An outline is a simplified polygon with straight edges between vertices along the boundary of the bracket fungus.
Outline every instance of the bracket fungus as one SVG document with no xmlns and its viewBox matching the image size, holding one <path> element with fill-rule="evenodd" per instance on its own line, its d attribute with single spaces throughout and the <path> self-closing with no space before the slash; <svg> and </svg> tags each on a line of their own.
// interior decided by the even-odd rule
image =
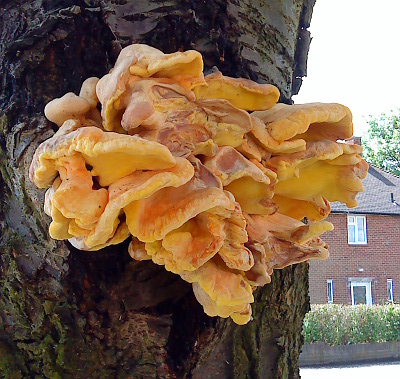
<svg viewBox="0 0 400 379">
<path fill-rule="evenodd" d="M 318 103 L 298 105 L 277 104 L 280 92 L 272 85 L 226 77 L 218 72 L 204 77 L 202 57 L 196 50 L 166 54 L 149 46 L 136 44 L 122 50 L 113 69 L 102 78 L 89 78 L 83 84 L 79 96 L 71 93 L 50 102 L 45 109 L 45 116 L 61 128 L 37 148 L 30 167 L 30 178 L 39 188 L 48 188 L 45 198 L 45 211 L 52 219 L 49 232 L 53 239 L 68 239 L 77 249 L 94 251 L 132 238 L 128 249 L 132 259 L 153 261 L 192 284 L 196 298 L 209 316 L 231 317 L 238 325 L 251 321 L 251 305 L 255 288 L 270 282 L 273 270 L 310 259 L 327 259 L 329 250 L 319 235 L 334 228 L 326 219 L 330 211 L 329 201 L 340 201 L 351 207 L 356 206 L 356 194 L 363 190 L 361 181 L 366 175 L 368 166 L 361 158 L 361 147 L 344 142 L 353 134 L 351 112 L 343 105 Z"/>
</svg>

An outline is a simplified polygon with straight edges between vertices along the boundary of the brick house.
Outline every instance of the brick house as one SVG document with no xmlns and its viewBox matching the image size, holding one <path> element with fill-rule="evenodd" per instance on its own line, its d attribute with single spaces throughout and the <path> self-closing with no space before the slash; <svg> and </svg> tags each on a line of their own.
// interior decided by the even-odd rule
<svg viewBox="0 0 400 379">
<path fill-rule="evenodd" d="M 323 235 L 323 239 L 329 244 L 330 258 L 325 261 L 310 261 L 309 287 L 311 303 L 316 304 L 330 303 L 345 304 L 355 304 L 359 303 L 374 304 L 382 304 L 386 302 L 400 303 L 400 178 L 370 165 L 367 177 L 363 180 L 364 192 L 357 196 L 358 204 L 356 208 L 349 209 L 345 205 L 336 203 L 331 204 L 332 211 L 327 220 L 334 224 L 334 231 Z"/>
</svg>

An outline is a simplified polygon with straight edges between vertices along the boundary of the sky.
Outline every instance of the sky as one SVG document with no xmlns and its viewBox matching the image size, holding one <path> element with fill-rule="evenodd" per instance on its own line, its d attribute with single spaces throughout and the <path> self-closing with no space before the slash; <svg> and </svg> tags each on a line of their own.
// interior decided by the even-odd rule
<svg viewBox="0 0 400 379">
<path fill-rule="evenodd" d="M 368 125 L 366 121 L 369 115 L 378 116 L 383 112 L 387 113 L 400 107 L 400 0 L 317 0 L 313 12 L 310 29 L 312 39 L 309 52 L 307 68 L 307 77 L 303 78 L 303 83 L 298 95 L 293 97 L 294 103 L 319 102 L 335 102 L 343 104 L 349 107 L 353 113 L 354 135 L 359 136 L 366 132 Z"/>
</svg>

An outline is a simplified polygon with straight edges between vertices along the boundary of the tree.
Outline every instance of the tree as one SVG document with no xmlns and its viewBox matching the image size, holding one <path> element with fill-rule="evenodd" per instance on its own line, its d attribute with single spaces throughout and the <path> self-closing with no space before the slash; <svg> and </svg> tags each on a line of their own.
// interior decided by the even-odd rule
<svg viewBox="0 0 400 379">
<path fill-rule="evenodd" d="M 0 173 L 1 206 L 0 211 L 0 373 L 4 378 L 205 378 L 299 378 L 298 359 L 302 343 L 301 330 L 304 315 L 309 308 L 308 289 L 308 266 L 303 264 L 275 272 L 272 283 L 255 293 L 254 320 L 241 328 L 227 320 L 207 317 L 195 300 L 189 285 L 150 262 L 133 262 L 128 255 L 126 244 L 92 253 L 78 251 L 68 244 L 50 239 L 47 231 L 49 220 L 43 211 L 44 193 L 28 181 L 28 167 L 37 145 L 55 132 L 43 115 L 43 108 L 48 101 L 69 91 L 77 92 L 84 78 L 104 75 L 112 66 L 121 47 L 134 42 L 145 43 L 167 52 L 193 48 L 202 52 L 207 70 L 216 65 L 224 74 L 273 83 L 281 90 L 281 101 L 288 102 L 299 88 L 305 71 L 309 39 L 308 31 L 314 0 L 293 0 L 260 2 L 234 1 L 128 1 L 96 0 L 20 1 L 2 0 L 0 11 L 1 34 L 0 49 L 0 73 L 2 80 L 0 96 Z"/>
<path fill-rule="evenodd" d="M 399 110 L 393 111 L 389 114 L 381 113 L 381 115 L 377 117 L 370 116 L 368 121 L 369 127 L 366 134 L 366 138 L 362 140 L 364 158 L 369 162 L 387 171 L 399 176 L 400 174 L 400 119 Z"/>
</svg>

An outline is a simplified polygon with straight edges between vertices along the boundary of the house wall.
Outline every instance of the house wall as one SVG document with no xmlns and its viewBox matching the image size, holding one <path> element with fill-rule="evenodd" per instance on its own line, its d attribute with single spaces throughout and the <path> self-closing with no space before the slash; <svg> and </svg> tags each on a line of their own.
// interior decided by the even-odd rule
<svg viewBox="0 0 400 379">
<path fill-rule="evenodd" d="M 334 224 L 335 230 L 324 234 L 321 238 L 329 244 L 330 258 L 325 261 L 310 261 L 309 287 L 311 303 L 327 303 L 327 279 L 333 279 L 333 295 L 334 303 L 341 304 L 351 304 L 351 296 L 350 279 L 371 279 L 372 304 L 383 304 L 387 298 L 387 279 L 393 279 L 393 290 L 394 302 L 400 303 L 400 216 L 366 215 L 367 239 L 367 245 L 349 245 L 347 241 L 347 214 L 332 214 L 326 219 Z"/>
</svg>

